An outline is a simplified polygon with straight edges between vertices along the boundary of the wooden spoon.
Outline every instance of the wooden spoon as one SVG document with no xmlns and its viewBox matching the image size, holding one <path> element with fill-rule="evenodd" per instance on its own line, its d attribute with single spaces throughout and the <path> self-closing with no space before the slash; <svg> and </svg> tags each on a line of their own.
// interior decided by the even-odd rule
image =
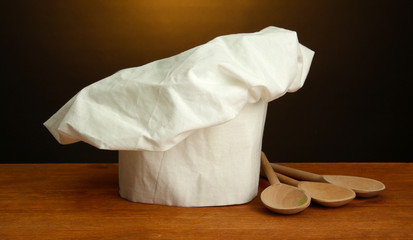
<svg viewBox="0 0 413 240">
<path fill-rule="evenodd" d="M 356 195 L 355 192 L 348 188 L 328 183 L 321 182 L 299 181 L 296 180 L 279 173 L 276 173 L 279 180 L 284 183 L 297 187 L 302 190 L 311 197 L 313 201 L 321 205 L 329 207 L 337 207 L 342 206 L 348 203 L 355 198 Z"/>
<path fill-rule="evenodd" d="M 264 171 L 271 185 L 262 191 L 261 195 L 261 199 L 264 205 L 270 210 L 277 213 L 284 214 L 294 214 L 302 211 L 310 205 L 311 199 L 306 193 L 299 189 L 295 187 L 288 185 L 280 183 L 276 175 L 264 153 L 261 153 L 261 163 Z"/>
<path fill-rule="evenodd" d="M 303 180 L 321 182 L 325 182 L 349 188 L 355 192 L 358 197 L 372 197 L 377 195 L 385 189 L 385 185 L 381 182 L 373 179 L 353 176 L 335 175 L 320 175 L 288 167 L 279 165 L 274 163 L 271 163 L 272 168 L 278 172 L 294 178 Z"/>
</svg>

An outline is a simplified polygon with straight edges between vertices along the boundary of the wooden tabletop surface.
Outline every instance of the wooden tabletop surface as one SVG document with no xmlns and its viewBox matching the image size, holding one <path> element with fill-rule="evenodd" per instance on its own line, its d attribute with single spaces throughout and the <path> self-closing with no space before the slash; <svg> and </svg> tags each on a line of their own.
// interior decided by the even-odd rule
<svg viewBox="0 0 413 240">
<path fill-rule="evenodd" d="M 190 208 L 153 205 L 130 202 L 119 197 L 117 164 L 0 164 L 0 239 L 168 239 L 413 239 L 413 163 L 283 163 L 284 165 L 321 174 L 336 174 L 362 176 L 377 179 L 386 184 L 386 190 L 376 197 L 365 199 L 357 198 L 345 206 L 337 208 L 326 208 L 312 203 L 308 209 L 298 214 L 286 216 L 276 214 L 267 210 L 260 201 L 259 195 L 248 204 L 234 206 Z M 260 179 L 259 193 L 270 184 L 266 180 Z"/>
</svg>

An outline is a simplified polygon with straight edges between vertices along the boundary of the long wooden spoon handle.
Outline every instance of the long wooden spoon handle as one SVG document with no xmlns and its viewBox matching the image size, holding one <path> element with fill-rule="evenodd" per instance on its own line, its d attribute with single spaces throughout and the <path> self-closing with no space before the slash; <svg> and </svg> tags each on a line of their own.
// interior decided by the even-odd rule
<svg viewBox="0 0 413 240">
<path fill-rule="evenodd" d="M 326 182 L 323 177 L 323 176 L 316 174 L 300 170 L 288 167 L 273 163 L 270 164 L 274 170 L 285 175 L 298 179 L 310 181 L 325 182 Z"/>
<path fill-rule="evenodd" d="M 276 184 L 280 184 L 280 182 L 277 177 L 266 156 L 264 152 L 261 152 L 261 164 L 266 176 L 269 181 L 271 185 Z"/>
<path fill-rule="evenodd" d="M 297 187 L 300 182 L 292 178 L 288 177 L 287 176 L 280 173 L 275 172 L 277 173 L 276 174 L 278 178 L 280 181 L 280 182 L 290 185 Z"/>
</svg>

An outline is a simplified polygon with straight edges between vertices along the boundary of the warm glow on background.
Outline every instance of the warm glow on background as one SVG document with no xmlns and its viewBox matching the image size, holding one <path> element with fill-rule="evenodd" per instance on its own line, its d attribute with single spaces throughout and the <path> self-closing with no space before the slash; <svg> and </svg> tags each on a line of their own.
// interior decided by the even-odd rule
<svg viewBox="0 0 413 240">
<path fill-rule="evenodd" d="M 0 16 L 2 24 L 1 40 L 5 62 L 2 78 L 6 91 L 3 95 L 6 106 L 6 148 L 13 152 L 25 150 L 19 161 L 31 161 L 36 158 L 45 161 L 117 161 L 116 153 L 97 150 L 82 143 L 69 146 L 60 146 L 41 124 L 82 88 L 123 68 L 134 67 L 162 58 L 174 55 L 224 34 L 258 31 L 265 27 L 272 25 L 297 31 L 299 40 L 316 53 L 306 84 L 299 92 L 286 96 L 270 105 L 264 137 L 264 148 L 269 156 L 278 161 L 404 161 L 409 145 L 400 139 L 411 138 L 408 99 L 410 86 L 406 48 L 410 44 L 406 35 L 411 26 L 411 19 L 407 1 L 305 0 L 183 0 L 179 1 L 165 0 L 88 0 L 7 1 L 3 3 Z M 286 126 L 279 130 L 276 126 Z"/>
</svg>

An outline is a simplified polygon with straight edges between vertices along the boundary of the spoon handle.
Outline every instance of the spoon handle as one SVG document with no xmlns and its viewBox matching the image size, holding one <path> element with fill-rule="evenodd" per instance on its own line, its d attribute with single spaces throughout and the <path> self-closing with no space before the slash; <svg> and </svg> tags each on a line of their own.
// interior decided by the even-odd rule
<svg viewBox="0 0 413 240">
<path fill-rule="evenodd" d="M 279 179 L 278 179 L 276 174 L 270 164 L 270 163 L 267 158 L 264 152 L 261 152 L 261 161 L 262 167 L 265 173 L 265 174 L 271 185 L 277 184 L 281 184 L 280 183 Z"/>
<path fill-rule="evenodd" d="M 269 164 L 271 165 L 274 170 L 278 172 L 294 178 L 308 181 L 325 182 L 324 177 L 320 175 L 304 171 L 288 167 L 279 165 L 274 163 Z"/>
<path fill-rule="evenodd" d="M 298 185 L 300 182 L 292 178 L 288 177 L 287 176 L 280 173 L 275 172 L 277 173 L 276 174 L 278 178 L 280 181 L 280 182 L 293 186 L 298 187 Z"/>
</svg>

